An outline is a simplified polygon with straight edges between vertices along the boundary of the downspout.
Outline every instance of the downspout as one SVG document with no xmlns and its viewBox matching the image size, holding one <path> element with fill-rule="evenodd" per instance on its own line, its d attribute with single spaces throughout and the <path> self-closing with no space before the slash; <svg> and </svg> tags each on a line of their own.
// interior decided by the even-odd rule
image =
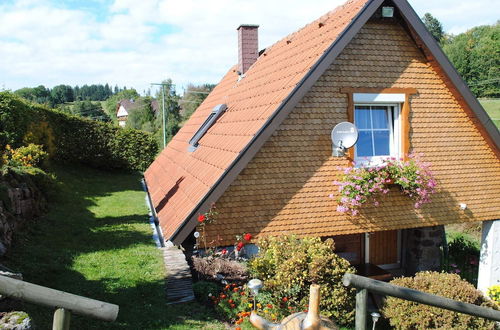
<svg viewBox="0 0 500 330">
<path fill-rule="evenodd" d="M 153 230 L 153 238 L 155 242 L 158 247 L 165 247 L 163 234 L 160 226 L 159 225 L 159 221 L 157 216 L 156 211 L 153 205 L 146 181 L 142 177 L 141 182 L 143 189 L 146 193 L 146 204 L 149 209 L 149 220 Z"/>
</svg>

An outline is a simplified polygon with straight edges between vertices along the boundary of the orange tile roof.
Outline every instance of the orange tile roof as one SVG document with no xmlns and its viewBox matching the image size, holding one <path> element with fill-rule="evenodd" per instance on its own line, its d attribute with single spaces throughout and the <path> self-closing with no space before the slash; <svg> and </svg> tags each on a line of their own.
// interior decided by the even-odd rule
<svg viewBox="0 0 500 330">
<path fill-rule="evenodd" d="M 266 49 L 239 82 L 235 67 L 231 68 L 220 82 L 176 135 L 145 173 L 145 177 L 150 196 L 165 237 L 179 244 L 195 228 L 197 212 L 204 212 L 224 191 L 273 132 L 273 128 L 283 120 L 291 110 L 285 111 L 289 104 L 296 104 L 382 3 L 384 0 L 351 0 Z M 188 152 L 188 142 L 216 105 L 224 103 L 228 106 L 226 111 L 199 141 L 199 147 L 193 152 Z M 413 20 L 418 19 L 405 0 L 394 2 L 399 7 L 409 6 Z"/>
<path fill-rule="evenodd" d="M 224 172 L 246 146 L 295 87 L 346 27 L 368 0 L 352 0 L 330 12 L 296 32 L 284 38 L 268 48 L 264 52 L 245 74 L 239 82 L 235 67 L 231 68 L 220 82 L 180 130 L 145 173 L 145 177 L 150 195 L 166 239 L 171 238 L 179 226 L 189 217 L 191 212 L 214 185 Z M 226 103 L 228 108 L 215 124 L 200 140 L 198 150 L 188 153 L 188 142 L 216 105 Z"/>
</svg>

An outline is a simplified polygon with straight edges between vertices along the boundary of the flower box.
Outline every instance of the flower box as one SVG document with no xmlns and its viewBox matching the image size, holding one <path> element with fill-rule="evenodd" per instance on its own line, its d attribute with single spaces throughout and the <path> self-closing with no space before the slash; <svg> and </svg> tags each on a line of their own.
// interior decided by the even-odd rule
<svg viewBox="0 0 500 330">
<path fill-rule="evenodd" d="M 375 166 L 348 167 L 343 169 L 344 174 L 341 181 L 333 181 L 338 187 L 338 195 L 332 194 L 330 196 L 338 201 L 337 212 L 348 213 L 354 216 L 359 213 L 359 207 L 368 201 L 372 201 L 375 206 L 379 206 L 376 196 L 380 194 L 386 195 L 396 186 L 400 188 L 400 191 L 415 200 L 414 208 L 419 208 L 423 204 L 430 202 L 430 195 L 435 194 L 436 181 L 430 169 L 430 164 L 422 161 L 419 156 L 413 155 L 409 155 L 407 162 L 401 159 L 391 158 L 386 159 L 380 164 Z"/>
</svg>

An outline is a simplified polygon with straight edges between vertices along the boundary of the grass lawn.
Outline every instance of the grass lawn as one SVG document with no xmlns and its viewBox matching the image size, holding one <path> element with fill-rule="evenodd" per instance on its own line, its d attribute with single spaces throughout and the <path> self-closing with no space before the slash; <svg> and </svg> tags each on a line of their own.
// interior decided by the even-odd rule
<svg viewBox="0 0 500 330">
<path fill-rule="evenodd" d="M 500 129 L 500 99 L 479 99 L 480 102 L 497 127 L 498 128 Z"/>
<path fill-rule="evenodd" d="M 11 269 L 22 272 L 26 281 L 75 294 L 120 305 L 117 322 L 109 323 L 72 315 L 71 328 L 76 329 L 222 329 L 226 326 L 215 319 L 211 311 L 198 304 L 165 305 L 165 273 L 161 252 L 152 241 L 152 231 L 147 219 L 147 210 L 144 200 L 145 195 L 141 187 L 139 174 L 108 172 L 71 165 L 55 167 L 59 187 L 52 199 L 49 213 L 35 223 L 25 227 L 22 232 L 16 236 L 13 248 L 1 262 Z M 53 311 L 44 307 L 25 305 L 38 329 L 51 329 Z"/>
</svg>

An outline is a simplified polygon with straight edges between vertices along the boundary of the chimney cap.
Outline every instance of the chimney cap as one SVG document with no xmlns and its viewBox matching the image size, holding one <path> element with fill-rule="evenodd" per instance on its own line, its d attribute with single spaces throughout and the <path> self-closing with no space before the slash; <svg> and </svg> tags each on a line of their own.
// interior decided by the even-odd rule
<svg viewBox="0 0 500 330">
<path fill-rule="evenodd" d="M 236 29 L 239 30 L 241 28 L 258 28 L 259 26 L 260 25 L 250 24 L 242 24 Z"/>
</svg>

